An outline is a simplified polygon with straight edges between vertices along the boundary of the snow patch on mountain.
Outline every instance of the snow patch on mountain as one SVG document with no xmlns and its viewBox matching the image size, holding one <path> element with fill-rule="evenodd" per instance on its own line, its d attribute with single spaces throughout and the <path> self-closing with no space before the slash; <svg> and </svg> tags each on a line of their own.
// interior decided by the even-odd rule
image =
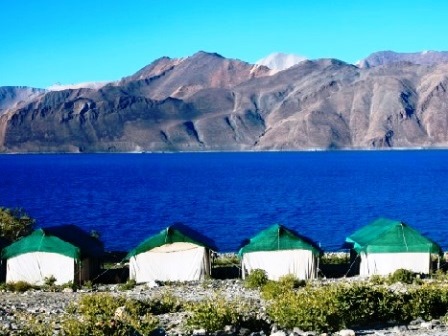
<svg viewBox="0 0 448 336">
<path fill-rule="evenodd" d="M 66 84 L 56 83 L 46 88 L 47 90 L 52 91 L 60 91 L 70 89 L 78 89 L 82 88 L 95 89 L 99 89 L 108 84 L 113 82 L 105 81 L 103 82 L 87 82 L 72 84 Z"/>
<path fill-rule="evenodd" d="M 281 71 L 289 68 L 303 61 L 308 59 L 305 57 L 292 54 L 288 54 L 277 52 L 269 55 L 255 62 L 255 64 L 267 66 L 269 68 L 275 71 Z"/>
</svg>

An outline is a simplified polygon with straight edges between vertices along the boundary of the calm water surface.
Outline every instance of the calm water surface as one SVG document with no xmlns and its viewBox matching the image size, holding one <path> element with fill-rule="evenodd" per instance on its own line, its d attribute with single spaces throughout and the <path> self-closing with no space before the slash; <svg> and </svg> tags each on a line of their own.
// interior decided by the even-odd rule
<svg viewBox="0 0 448 336">
<path fill-rule="evenodd" d="M 381 216 L 402 220 L 441 244 L 444 250 L 448 250 L 448 151 L 351 151 L 345 152 L 229 153 L 41 155 L 0 155 L 0 205 L 7 207 L 22 207 L 35 219 L 40 227 L 71 223 L 87 229 L 99 231 L 108 250 L 128 250 L 150 235 L 159 231 L 174 222 L 181 221 L 215 240 L 221 251 L 236 251 L 241 241 L 274 223 L 281 223 L 318 242 L 325 250 L 338 250 L 346 237 L 356 229 Z"/>
</svg>

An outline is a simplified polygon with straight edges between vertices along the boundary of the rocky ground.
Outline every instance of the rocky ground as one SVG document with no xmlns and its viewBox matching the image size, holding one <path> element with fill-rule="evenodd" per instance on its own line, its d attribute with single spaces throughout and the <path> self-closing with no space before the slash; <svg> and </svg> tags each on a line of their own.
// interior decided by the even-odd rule
<svg viewBox="0 0 448 336">
<path fill-rule="evenodd" d="M 197 283 L 177 285 L 150 287 L 146 285 L 137 286 L 130 290 L 120 290 L 118 285 L 101 286 L 94 290 L 83 289 L 73 293 L 68 290 L 61 292 L 47 292 L 39 290 L 32 290 L 22 293 L 0 292 L 0 335 L 2 334 L 1 327 L 3 327 L 3 334 L 9 335 L 18 334 L 26 320 L 26 316 L 32 315 L 41 316 L 43 320 L 62 317 L 67 314 L 66 309 L 70 303 L 75 303 L 82 295 L 90 295 L 94 292 L 108 292 L 114 295 L 120 295 L 136 299 L 149 299 L 159 296 L 164 293 L 170 293 L 184 300 L 199 300 L 209 297 L 213 297 L 217 292 L 229 299 L 235 299 L 242 298 L 251 300 L 255 305 L 259 305 L 262 311 L 263 304 L 258 291 L 245 289 L 241 280 L 210 280 L 203 283 Z M 386 327 L 381 325 L 378 329 L 360 330 L 342 330 L 334 334 L 343 336 L 358 335 L 398 335 L 427 336 L 448 335 L 448 327 L 444 324 L 437 320 L 426 322 L 422 320 L 417 320 L 408 325 Z M 319 335 L 315 333 L 298 330 L 280 330 L 273 324 L 269 333 L 261 331 L 256 332 L 247 330 L 234 331 L 230 328 L 217 334 L 223 335 L 254 336 L 286 336 Z M 161 315 L 159 317 L 163 328 L 159 334 L 182 335 L 182 323 L 185 318 L 185 312 Z M 196 330 L 195 334 L 199 336 L 204 334 L 204 330 Z M 55 325 L 55 334 L 59 334 L 58 326 Z"/>
</svg>

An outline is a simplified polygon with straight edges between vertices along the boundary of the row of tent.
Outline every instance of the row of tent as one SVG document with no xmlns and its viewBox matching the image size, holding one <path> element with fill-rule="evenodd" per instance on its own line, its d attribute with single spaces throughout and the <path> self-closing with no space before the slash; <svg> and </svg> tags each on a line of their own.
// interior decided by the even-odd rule
<svg viewBox="0 0 448 336">
<path fill-rule="evenodd" d="M 32 284 L 40 285 L 44 283 L 46 278 L 54 277 L 57 285 L 69 282 L 80 283 L 91 279 L 97 274 L 104 251 L 102 242 L 73 225 L 66 225 L 51 228 L 39 229 L 2 249 L 1 259 L 6 261 L 6 282 L 25 281 Z M 174 224 L 145 240 L 127 254 L 126 258 L 129 262 L 129 277 L 139 283 L 154 281 L 187 281 L 200 280 L 211 274 L 212 256 L 217 249 L 213 241 L 182 224 Z M 431 270 L 431 255 L 442 255 L 441 247 L 403 222 L 380 218 L 350 235 L 345 241 L 346 247 L 355 252 L 360 261 L 360 276 L 369 276 L 374 274 L 385 275 L 402 268 L 418 273 L 428 274 Z M 243 278 L 256 269 L 264 269 L 271 280 L 276 280 L 285 275 L 290 274 L 305 280 L 317 277 L 320 256 L 324 253 L 319 246 L 311 240 L 279 224 L 274 224 L 243 243 L 238 253 L 241 260 L 242 274 Z"/>
</svg>

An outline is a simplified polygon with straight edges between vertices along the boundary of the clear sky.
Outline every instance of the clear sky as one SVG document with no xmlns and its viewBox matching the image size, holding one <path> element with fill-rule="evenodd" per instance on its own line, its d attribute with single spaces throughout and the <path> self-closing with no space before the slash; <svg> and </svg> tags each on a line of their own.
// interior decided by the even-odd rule
<svg viewBox="0 0 448 336">
<path fill-rule="evenodd" d="M 284 0 L 280 1 L 224 0 L 191 0 L 187 1 L 165 0 L 0 0 L 0 86 L 13 85 L 23 85 L 44 88 L 56 83 L 69 84 L 83 82 L 116 80 L 131 74 L 161 56 L 178 57 L 189 56 L 200 50 L 218 53 L 226 57 L 254 62 L 273 52 L 292 53 L 313 59 L 331 57 L 353 63 L 375 51 L 390 50 L 401 52 L 412 52 L 428 50 L 448 51 L 448 1 L 352 0 Z"/>
</svg>

